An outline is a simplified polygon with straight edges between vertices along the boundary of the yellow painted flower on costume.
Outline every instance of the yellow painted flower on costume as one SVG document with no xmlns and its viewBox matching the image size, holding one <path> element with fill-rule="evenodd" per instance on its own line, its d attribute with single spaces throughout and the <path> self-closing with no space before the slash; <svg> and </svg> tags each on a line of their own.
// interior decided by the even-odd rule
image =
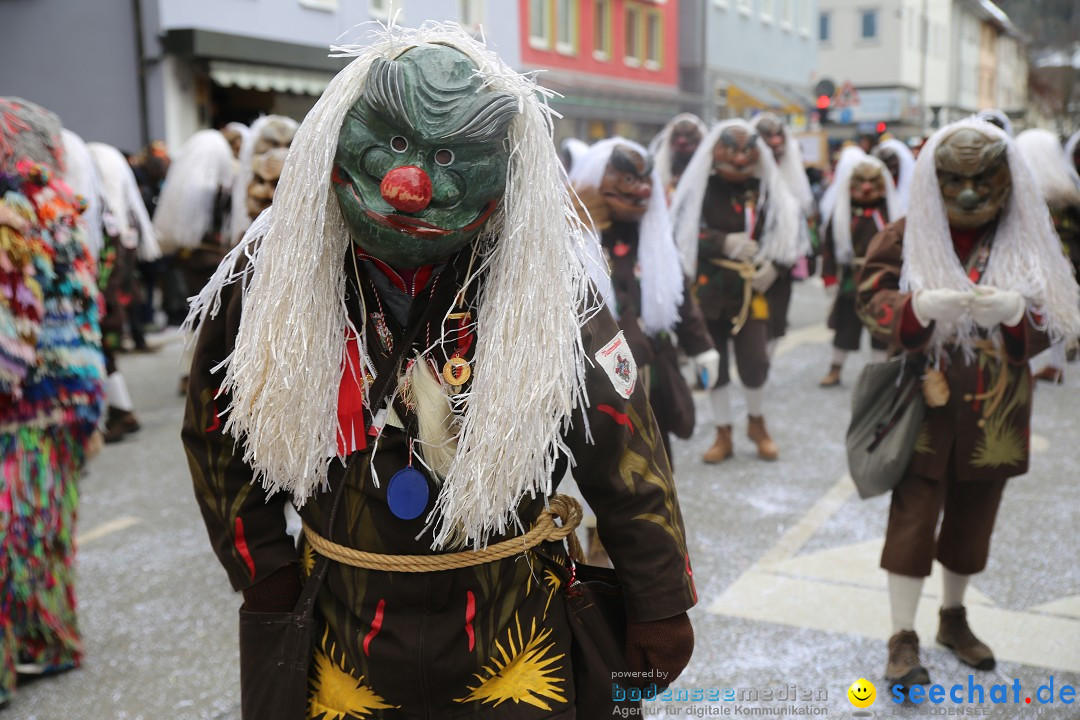
<svg viewBox="0 0 1080 720">
<path fill-rule="evenodd" d="M 312 686 L 308 706 L 307 720 L 344 720 L 349 717 L 366 718 L 375 710 L 399 708 L 388 703 L 365 683 L 362 676 L 357 678 L 344 668 L 344 656 L 335 662 L 336 647 L 332 644 L 328 651 L 326 645 L 327 636 L 324 632 L 322 647 L 316 650 L 310 682 Z"/>
<path fill-rule="evenodd" d="M 469 687 L 470 695 L 456 700 L 460 703 L 479 701 L 497 706 L 506 701 L 523 702 L 544 710 L 553 709 L 545 700 L 567 703 L 561 685 L 565 680 L 554 675 L 563 669 L 561 665 L 555 665 L 565 654 L 548 657 L 555 643 L 544 644 L 553 631 L 549 627 L 537 633 L 536 618 L 532 620 L 531 630 L 527 641 L 523 636 L 519 616 L 515 614 L 516 633 L 514 627 L 507 630 L 506 645 L 496 640 L 496 648 L 499 656 L 490 658 L 489 662 L 476 677 L 480 682 L 477 687 Z"/>
</svg>

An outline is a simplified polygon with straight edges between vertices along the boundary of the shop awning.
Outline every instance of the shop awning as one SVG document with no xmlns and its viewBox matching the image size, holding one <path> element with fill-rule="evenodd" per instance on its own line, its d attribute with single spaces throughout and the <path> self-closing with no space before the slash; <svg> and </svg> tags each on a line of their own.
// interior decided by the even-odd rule
<svg viewBox="0 0 1080 720">
<path fill-rule="evenodd" d="M 779 109 L 785 104 L 776 96 L 763 87 L 745 81 L 739 83 L 729 82 L 727 88 L 727 104 L 728 108 L 740 114 L 748 110 L 756 110 Z"/>
<path fill-rule="evenodd" d="M 321 95 L 333 77 L 333 74 L 312 70 L 285 68 L 263 65 L 214 60 L 209 62 L 209 75 L 215 84 L 225 87 L 239 87 L 245 89 L 317 96 Z"/>
</svg>

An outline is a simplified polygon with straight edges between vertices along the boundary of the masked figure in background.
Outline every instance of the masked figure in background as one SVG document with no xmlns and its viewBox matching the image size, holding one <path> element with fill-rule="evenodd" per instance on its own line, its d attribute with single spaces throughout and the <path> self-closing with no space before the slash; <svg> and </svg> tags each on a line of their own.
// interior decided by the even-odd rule
<svg viewBox="0 0 1080 720">
<path fill-rule="evenodd" d="M 234 158 L 240 159 L 242 149 L 248 137 L 250 136 L 252 129 L 242 123 L 236 122 L 230 122 L 220 131 L 228 142 Z"/>
<path fill-rule="evenodd" d="M 246 213 L 253 218 L 271 206 L 282 171 L 289 151 L 284 148 L 276 148 L 253 158 L 252 166 L 252 176 L 247 189 L 247 198 Z"/>
<path fill-rule="evenodd" d="M 251 185 L 256 173 L 256 165 L 261 157 L 272 150 L 284 150 L 286 155 L 297 129 L 297 122 L 288 117 L 275 115 L 260 116 L 252 125 L 239 154 L 237 174 L 233 184 L 230 237 L 231 245 L 238 243 L 256 216 L 251 210 Z M 272 199 L 272 191 L 267 198 L 265 183 L 260 183 L 261 187 L 260 193 L 265 201 Z M 275 160 L 271 165 L 279 164 Z M 264 171 L 269 166 L 263 166 Z"/>
<path fill-rule="evenodd" d="M 888 170 L 882 161 L 852 145 L 843 151 L 836 167 L 833 182 L 822 198 L 825 237 L 822 249 L 822 276 L 825 287 L 833 300 L 827 326 L 834 331 L 832 363 L 828 373 L 819 383 L 823 388 L 840 385 L 843 366 L 848 354 L 859 350 L 863 328 L 855 308 L 857 275 L 863 264 L 870 241 L 896 216 L 896 195 Z M 871 336 L 871 346 L 879 362 L 885 359 L 886 343 Z"/>
<path fill-rule="evenodd" d="M 196 295 L 205 285 L 229 249 L 229 209 L 236 164 L 226 138 L 218 130 L 202 130 L 193 135 L 184 145 L 170 165 L 153 220 L 163 252 L 171 255 L 172 270 L 178 273 L 185 298 Z M 186 393 L 191 358 L 189 352 L 181 359 L 182 371 L 178 388 L 181 395 Z"/>
<path fill-rule="evenodd" d="M 873 149 L 872 154 L 883 162 L 891 175 L 896 192 L 896 215 L 894 220 L 906 215 L 908 207 L 915 163 L 915 157 L 907 144 L 895 138 L 890 138 L 883 141 Z"/>
<path fill-rule="evenodd" d="M 260 703 L 258 630 L 272 614 L 293 611 L 306 578 L 318 586 L 314 658 L 311 662 L 307 717 L 465 717 L 518 720 L 611 715 L 611 674 L 588 683 L 573 674 L 586 668 L 572 643 L 563 595 L 568 581 L 566 550 L 547 526 L 545 504 L 573 458 L 572 475 L 598 515 L 599 532 L 623 584 L 627 610 L 626 659 L 632 670 L 658 669 L 670 683 L 687 662 L 693 635 L 685 612 L 695 601 L 682 521 L 662 440 L 626 338 L 595 294 L 587 266 L 591 243 L 570 202 L 539 88 L 457 27 L 429 24 L 419 29 L 396 29 L 354 48 L 359 56 L 333 80 L 297 132 L 272 208 L 257 221 L 192 307 L 199 329 L 183 436 L 201 508 L 215 548 L 235 588 L 243 590 L 241 673 L 244 717 L 258 717 Z M 285 529 L 290 499 L 299 506 L 305 528 L 299 551 Z M 536 534 L 521 536 L 540 519 Z"/>
<path fill-rule="evenodd" d="M 692 113 L 682 113 L 672 118 L 650 143 L 649 148 L 654 160 L 665 197 L 670 200 L 681 176 L 706 133 L 707 129 L 703 121 Z"/>
<path fill-rule="evenodd" d="M 931 137 L 917 159 L 908 218 L 892 224 L 872 241 L 858 284 L 858 312 L 876 337 L 910 362 L 929 361 L 923 387 L 927 405 L 922 428 L 906 473 L 894 489 L 881 565 L 887 571 L 893 627 L 885 676 L 889 684 L 928 684 L 928 674 L 920 660 L 914 617 L 924 582 L 935 558 L 943 565 L 944 589 L 937 639 L 967 665 L 984 670 L 994 668 L 994 654 L 969 629 L 963 599 L 970 577 L 985 568 L 995 519 L 1007 479 L 1028 471 L 1031 400 L 1030 358 L 1047 346 L 1047 338 L 1072 338 L 1080 331 L 1080 292 L 1062 255 L 1046 206 L 1027 167 L 1009 137 L 989 123 L 973 119 L 946 126 Z"/>
<path fill-rule="evenodd" d="M 615 313 L 641 373 L 670 459 L 670 433 L 687 440 L 694 430 L 694 408 L 692 395 L 679 371 L 675 339 L 695 364 L 698 376 L 705 379 L 707 390 L 716 382 L 720 358 L 707 331 L 701 311 L 682 272 L 680 256 L 675 245 L 663 189 L 649 153 L 634 142 L 618 137 L 596 143 L 577 164 L 570 176 L 572 186 L 591 214 L 611 277 Z"/>
<path fill-rule="evenodd" d="M 754 119 L 753 126 L 772 153 L 780 174 L 788 190 L 797 200 L 802 212 L 803 218 L 798 230 L 800 234 L 798 242 L 804 254 L 797 259 L 795 265 L 785 270 L 781 267 L 778 277 L 766 294 L 769 305 L 769 353 L 771 357 L 780 338 L 786 334 L 793 278 L 805 279 L 808 273 L 805 257 L 812 253 L 814 245 L 810 235 L 816 234 L 817 212 L 815 198 L 803 163 L 801 150 L 798 142 L 779 117 L 771 113 L 762 113 Z"/>
<path fill-rule="evenodd" d="M 126 159 L 116 148 L 100 143 L 90 143 L 88 147 L 100 178 L 104 206 L 102 220 L 104 243 L 99 259 L 98 285 L 103 294 L 105 311 L 101 324 L 107 373 L 106 390 L 107 410 L 105 442 L 117 442 L 127 434 L 137 431 L 140 425 L 133 412 L 133 403 L 124 378 L 116 364 L 116 353 L 120 351 L 129 312 L 140 298 L 141 289 L 137 276 L 137 262 L 154 262 L 162 256 L 153 225 L 143 203 L 134 175 Z"/>
<path fill-rule="evenodd" d="M 78 200 L 58 177 L 64 166 L 60 122 L 54 114 L 18 98 L 0 98 L 0 707 L 8 702 L 15 688 L 16 677 L 59 673 L 79 665 L 82 653 L 74 589 L 77 486 L 101 412 L 103 365 L 101 356 L 95 262 L 84 241 Z"/>
<path fill-rule="evenodd" d="M 733 342 L 739 375 L 746 390 L 749 419 L 748 433 L 762 459 L 776 460 L 779 450 L 767 431 L 763 415 L 764 393 L 770 362 L 768 353 L 770 311 L 766 295 L 776 279 L 805 254 L 802 211 L 778 170 L 771 151 L 746 122 L 735 120 L 719 124 L 708 134 L 692 158 L 677 187 L 672 208 L 677 243 L 683 258 L 684 273 L 696 279 L 696 292 L 711 335 L 721 356 L 718 384 L 710 393 L 717 430 L 716 440 L 703 459 L 708 463 L 722 462 L 733 454 L 731 402 L 729 394 L 728 343 Z"/>
<path fill-rule="evenodd" d="M 1017 149 L 1026 162 L 1050 211 L 1053 222 L 1067 259 L 1071 260 L 1074 274 L 1080 269 L 1080 178 L 1071 160 L 1064 155 L 1056 136 L 1051 132 L 1040 129 L 1030 129 L 1019 134 L 1016 139 Z M 1066 349 L 1064 343 L 1055 343 L 1042 355 L 1032 361 L 1035 379 L 1056 383 L 1063 382 L 1066 359 Z"/>
</svg>

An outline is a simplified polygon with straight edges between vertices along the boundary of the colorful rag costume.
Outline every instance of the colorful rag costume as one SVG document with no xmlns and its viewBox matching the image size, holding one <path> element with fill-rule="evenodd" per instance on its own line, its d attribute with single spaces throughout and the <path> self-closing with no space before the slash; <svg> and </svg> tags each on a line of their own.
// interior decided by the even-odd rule
<svg viewBox="0 0 1080 720">
<path fill-rule="evenodd" d="M 534 523 L 569 466 L 599 517 L 599 527 L 626 591 L 628 660 L 633 666 L 655 663 L 650 629 L 668 636 L 687 656 L 667 663 L 676 675 L 689 657 L 687 610 L 695 600 L 685 537 L 667 459 L 632 356 L 611 315 L 600 307 L 586 267 L 589 248 L 564 186 L 540 90 L 455 26 L 427 25 L 418 30 L 396 29 L 345 52 L 359 55 L 332 82 L 298 130 L 273 203 L 224 262 L 192 308 L 199 323 L 183 436 L 198 499 L 217 555 L 246 601 L 241 617 L 291 610 L 323 539 L 380 557 L 410 555 L 431 562 L 517 537 Z M 574 717 L 576 694 L 571 641 L 559 569 L 567 560 L 561 544 L 548 543 L 500 560 L 435 572 L 404 572 L 416 559 L 390 558 L 391 570 L 332 561 L 318 595 L 316 644 L 306 702 L 312 720 L 427 717 L 514 720 Z M 298 551 L 285 525 L 294 503 L 306 527 Z M 369 401 L 378 386 L 393 388 L 386 404 Z M 334 527 L 326 521 L 336 492 L 341 498 Z"/>
<path fill-rule="evenodd" d="M 74 526 L 78 496 L 77 481 L 85 460 L 86 447 L 101 415 L 103 369 L 98 322 L 98 296 L 94 260 L 84 243 L 78 201 L 56 176 L 63 163 L 59 121 L 54 115 L 20 99 L 0 98 L 0 580 L 0 703 L 14 691 L 16 672 L 52 674 L 78 665 L 82 651 L 76 616 L 74 587 Z"/>
</svg>

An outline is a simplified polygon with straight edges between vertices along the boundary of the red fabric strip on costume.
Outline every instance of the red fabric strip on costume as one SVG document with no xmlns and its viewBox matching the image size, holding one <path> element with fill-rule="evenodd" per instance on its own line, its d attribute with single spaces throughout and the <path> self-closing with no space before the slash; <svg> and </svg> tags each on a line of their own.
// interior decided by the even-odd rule
<svg viewBox="0 0 1080 720">
<path fill-rule="evenodd" d="M 234 525 L 234 546 L 244 561 L 248 568 L 252 580 L 254 580 L 256 571 L 255 564 L 248 548 L 245 536 L 243 521 L 241 517 L 237 516 Z"/>
<path fill-rule="evenodd" d="M 597 405 L 597 410 L 610 416 L 620 425 L 628 427 L 631 434 L 634 434 L 634 426 L 628 415 L 615 410 L 612 406 L 604 404 Z"/>
<path fill-rule="evenodd" d="M 385 599 L 380 599 L 377 605 L 374 618 L 372 619 L 371 629 L 364 638 L 363 645 L 363 649 L 365 656 L 369 656 L 369 648 L 371 642 L 379 632 L 383 621 L 385 605 Z"/>
<path fill-rule="evenodd" d="M 415 298 L 427 285 L 431 278 L 434 271 L 435 265 L 425 265 L 415 268 L 399 270 L 372 256 L 371 256 L 358 249 L 357 256 L 361 259 L 370 261 L 390 280 L 395 287 Z"/>
<path fill-rule="evenodd" d="M 339 389 L 337 415 L 338 421 L 337 444 L 337 453 L 339 457 L 345 457 L 355 452 L 364 450 L 367 444 L 363 402 L 364 398 L 363 380 L 361 370 L 358 338 L 351 334 L 346 341 L 346 363 L 342 373 Z"/>
<path fill-rule="evenodd" d="M 475 632 L 472 624 L 476 614 L 475 603 L 475 597 L 472 591 L 467 591 L 467 600 L 465 618 L 465 631 L 468 638 L 468 651 L 473 652 L 475 645 Z"/>
</svg>

